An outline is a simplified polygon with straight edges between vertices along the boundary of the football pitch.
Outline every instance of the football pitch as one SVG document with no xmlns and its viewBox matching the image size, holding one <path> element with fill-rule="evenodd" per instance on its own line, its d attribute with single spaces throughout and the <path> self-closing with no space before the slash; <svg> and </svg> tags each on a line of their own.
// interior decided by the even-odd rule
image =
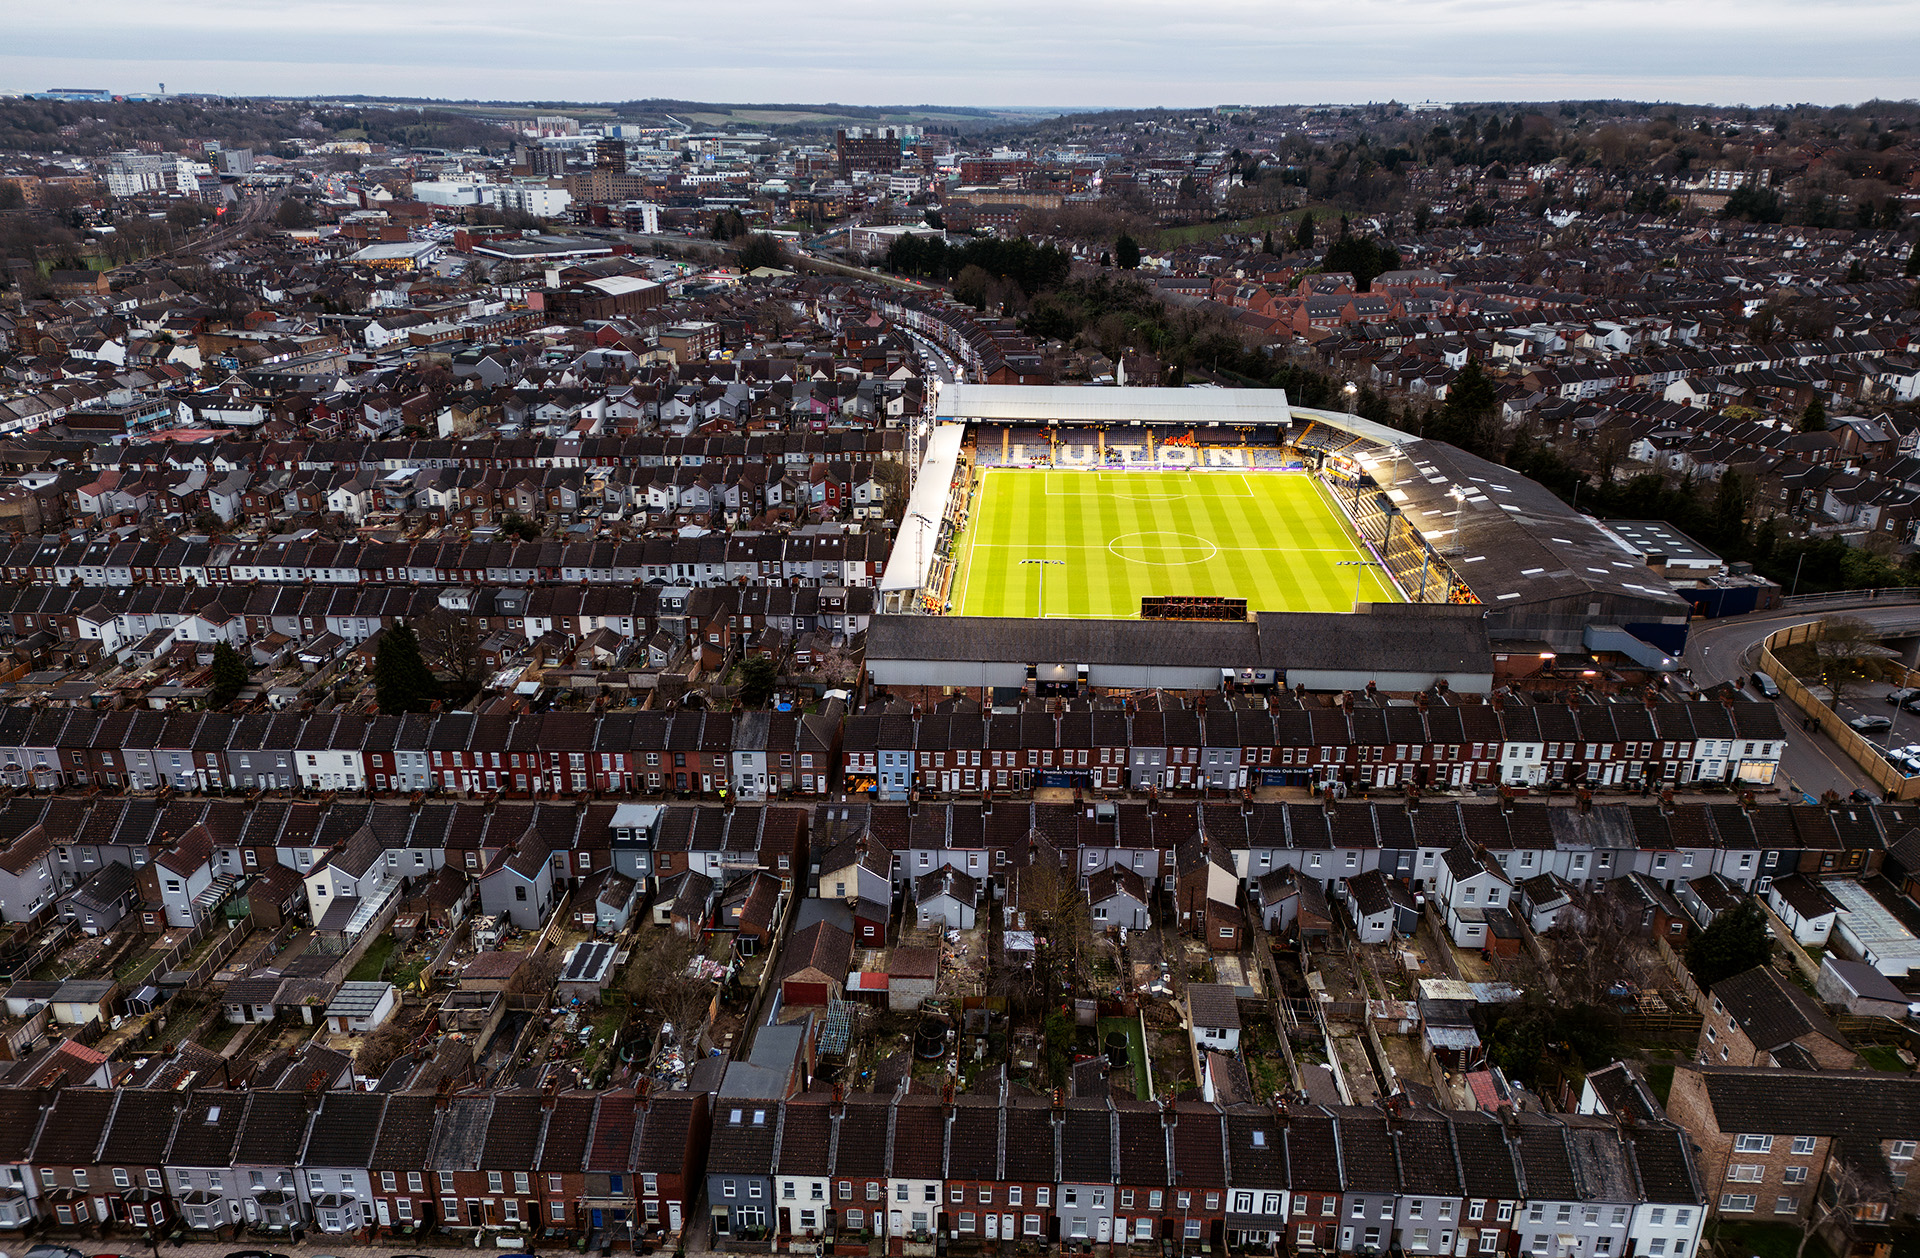
<svg viewBox="0 0 1920 1258">
<path fill-rule="evenodd" d="M 1144 596 L 1208 596 L 1246 599 L 1250 611 L 1349 611 L 1358 579 L 1361 602 L 1404 601 L 1377 568 L 1338 565 L 1369 558 L 1324 488 L 1308 474 L 1290 473 L 990 469 L 984 472 L 970 519 L 957 547 L 958 565 L 950 595 L 954 615 L 1137 619 Z"/>
</svg>

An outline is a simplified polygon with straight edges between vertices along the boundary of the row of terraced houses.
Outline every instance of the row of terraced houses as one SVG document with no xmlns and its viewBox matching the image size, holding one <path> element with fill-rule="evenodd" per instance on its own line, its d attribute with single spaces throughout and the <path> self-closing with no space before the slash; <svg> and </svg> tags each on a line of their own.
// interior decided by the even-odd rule
<svg viewBox="0 0 1920 1258">
<path fill-rule="evenodd" d="M 763 1100 L 693 1092 L 511 1090 L 374 1093 L 329 1089 L 0 1089 L 0 1227 L 77 1235 L 149 1231 L 215 1237 L 309 1231 L 368 1241 L 433 1233 L 676 1245 L 696 1222 L 713 1248 L 750 1252 L 862 1253 L 1009 1252 L 1053 1245 L 1159 1254 L 1168 1243 L 1198 1251 L 1555 1258 L 1692 1258 L 1711 1216 L 1804 1220 L 1839 1172 L 1868 1173 L 1872 1187 L 1848 1198 L 1845 1256 L 1871 1250 L 1874 1229 L 1912 1212 L 1906 1177 L 1920 1130 L 1920 1082 L 1906 1076 L 1679 1066 L 1672 1089 L 1673 1119 L 1620 1067 L 1601 1072 L 1580 1113 L 1439 1111 L 1393 1095 L 1376 1107 L 1315 1105 L 1289 1095 L 1262 1104 L 1034 1095 L 990 1073 L 986 1091 L 847 1093 L 825 1085 Z"/>
</svg>

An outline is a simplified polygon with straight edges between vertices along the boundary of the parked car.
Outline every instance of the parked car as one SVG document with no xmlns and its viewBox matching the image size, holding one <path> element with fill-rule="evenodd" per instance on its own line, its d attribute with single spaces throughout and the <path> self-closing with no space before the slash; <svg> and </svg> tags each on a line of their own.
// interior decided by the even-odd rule
<svg viewBox="0 0 1920 1258">
<path fill-rule="evenodd" d="M 1864 733 L 1887 730 L 1891 728 L 1893 723 L 1892 719 L 1884 716 L 1868 714 L 1855 718 L 1848 722 L 1849 726 L 1859 732 Z"/>
<path fill-rule="evenodd" d="M 1884 697 L 1887 703 L 1897 705 L 1904 703 L 1915 698 L 1920 698 L 1920 688 L 1900 687 L 1889 691 Z"/>
<path fill-rule="evenodd" d="M 1849 802 L 1865 804 L 1876 804 L 1881 802 L 1876 794 L 1863 788 L 1856 788 L 1849 793 Z"/>
<path fill-rule="evenodd" d="M 1752 685 L 1766 698 L 1770 700 L 1778 699 L 1780 695 L 1779 687 L 1769 675 L 1760 671 L 1756 671 L 1751 674 Z"/>
</svg>

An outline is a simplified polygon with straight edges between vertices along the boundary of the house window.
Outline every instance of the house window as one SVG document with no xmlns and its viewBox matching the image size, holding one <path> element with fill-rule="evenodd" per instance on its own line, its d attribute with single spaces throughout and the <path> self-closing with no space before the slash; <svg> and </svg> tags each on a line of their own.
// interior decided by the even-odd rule
<svg viewBox="0 0 1920 1258">
<path fill-rule="evenodd" d="M 1740 1152 L 1766 1153 L 1771 1151 L 1773 1140 L 1772 1135 L 1741 1134 L 1736 1137 L 1735 1151 Z"/>
</svg>

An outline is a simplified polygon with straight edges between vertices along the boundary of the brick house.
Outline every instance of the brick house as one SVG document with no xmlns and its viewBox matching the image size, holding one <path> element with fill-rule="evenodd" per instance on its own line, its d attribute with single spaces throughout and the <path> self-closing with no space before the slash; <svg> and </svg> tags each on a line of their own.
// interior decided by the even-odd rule
<svg viewBox="0 0 1920 1258">
<path fill-rule="evenodd" d="M 1771 967 L 1760 966 L 1719 982 L 1713 986 L 1697 1049 L 1697 1060 L 1703 1063 L 1736 1066 L 1783 1066 L 1792 1068 L 1844 1070 L 1852 1068 L 1856 1060 L 1852 1047 L 1818 1003 L 1792 983 L 1783 980 Z"/>
</svg>

